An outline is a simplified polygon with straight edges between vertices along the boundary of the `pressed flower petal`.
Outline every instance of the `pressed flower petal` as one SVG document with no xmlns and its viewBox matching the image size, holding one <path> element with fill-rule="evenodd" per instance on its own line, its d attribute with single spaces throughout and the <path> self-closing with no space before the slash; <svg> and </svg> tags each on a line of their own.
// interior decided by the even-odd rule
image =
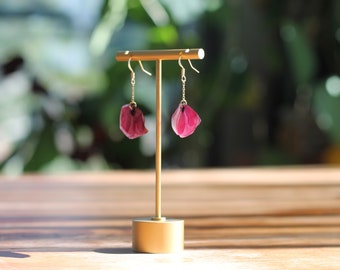
<svg viewBox="0 0 340 270">
<path fill-rule="evenodd" d="M 180 104 L 176 110 L 173 114 L 171 120 L 172 127 L 175 133 L 182 138 L 184 138 L 192 134 L 200 123 L 201 121 L 200 117 L 199 116 L 189 105 L 185 104 Z"/>
<path fill-rule="evenodd" d="M 124 135 L 130 139 L 134 139 L 143 135 L 148 132 L 144 125 L 145 122 L 143 113 L 142 112 L 137 106 L 131 106 L 130 104 L 126 104 L 122 106 L 120 114 L 120 128 Z"/>
</svg>

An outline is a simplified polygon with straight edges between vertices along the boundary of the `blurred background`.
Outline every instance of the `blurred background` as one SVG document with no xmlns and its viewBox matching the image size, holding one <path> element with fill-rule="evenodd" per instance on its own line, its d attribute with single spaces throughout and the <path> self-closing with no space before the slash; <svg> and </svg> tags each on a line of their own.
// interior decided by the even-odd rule
<svg viewBox="0 0 340 270">
<path fill-rule="evenodd" d="M 181 98 L 180 70 L 177 61 L 163 61 L 163 168 L 179 168 L 314 164 L 340 164 L 340 0 L 294 0 L 280 1 L 258 0 L 71 0 L 12 0 L 0 2 L 0 173 L 14 175 L 26 172 L 60 172 L 74 170 L 145 169 L 154 168 L 155 112 L 155 76 L 150 77 L 144 74 L 136 62 L 131 62 L 136 74 L 135 99 L 144 113 L 149 134 L 133 141 L 125 138 L 119 128 L 119 115 L 121 106 L 129 102 L 131 97 L 130 74 L 126 62 L 115 62 L 116 51 L 185 48 L 204 48 L 206 55 L 203 60 L 191 61 L 201 74 L 194 73 L 186 61 L 182 61 L 187 73 L 186 96 L 188 102 L 200 115 L 202 122 L 194 134 L 182 140 L 172 132 L 170 119 Z M 144 67 L 155 75 L 155 62 L 144 62 Z"/>
</svg>

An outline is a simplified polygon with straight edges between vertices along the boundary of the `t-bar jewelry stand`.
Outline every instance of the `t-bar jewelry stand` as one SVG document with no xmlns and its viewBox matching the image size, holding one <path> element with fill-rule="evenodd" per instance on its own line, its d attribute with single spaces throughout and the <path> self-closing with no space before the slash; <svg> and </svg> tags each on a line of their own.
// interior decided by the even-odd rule
<svg viewBox="0 0 340 270">
<path fill-rule="evenodd" d="M 155 168 L 156 177 L 155 188 L 155 216 L 150 218 L 142 218 L 134 219 L 132 229 L 133 238 L 132 244 L 134 251 L 138 252 L 155 253 L 172 253 L 182 251 L 184 247 L 184 221 L 177 219 L 167 219 L 161 215 L 161 151 L 161 143 L 162 103 L 162 60 L 178 60 L 181 56 L 181 60 L 200 59 L 204 58 L 204 49 L 174 49 L 172 50 L 152 50 L 130 51 L 121 51 L 116 53 L 116 61 L 139 61 L 156 61 L 156 145 Z"/>
</svg>

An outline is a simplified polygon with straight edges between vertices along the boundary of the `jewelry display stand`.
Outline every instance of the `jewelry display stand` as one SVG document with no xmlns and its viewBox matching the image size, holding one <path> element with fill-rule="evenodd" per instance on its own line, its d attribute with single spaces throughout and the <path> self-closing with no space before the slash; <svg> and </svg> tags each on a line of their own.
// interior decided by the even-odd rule
<svg viewBox="0 0 340 270">
<path fill-rule="evenodd" d="M 204 49 L 175 49 L 171 50 L 153 50 L 131 51 L 121 51 L 116 53 L 116 61 L 156 61 L 156 143 L 155 166 L 155 172 L 156 176 L 155 183 L 155 217 L 137 218 L 132 221 L 132 247 L 135 252 L 152 253 L 173 253 L 182 251 L 184 248 L 184 220 L 168 218 L 162 217 L 161 210 L 161 183 L 162 139 L 161 129 L 162 119 L 162 61 L 167 60 L 178 60 L 180 57 L 182 60 L 199 59 L 204 59 Z"/>
</svg>

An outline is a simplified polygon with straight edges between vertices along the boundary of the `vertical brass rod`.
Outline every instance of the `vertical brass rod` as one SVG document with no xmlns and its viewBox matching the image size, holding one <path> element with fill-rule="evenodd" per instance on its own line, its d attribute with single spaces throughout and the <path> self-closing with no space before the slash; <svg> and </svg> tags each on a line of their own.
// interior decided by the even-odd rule
<svg viewBox="0 0 340 270">
<path fill-rule="evenodd" d="M 162 134 L 162 81 L 162 60 L 158 59 L 156 62 L 156 152 L 155 163 L 156 169 L 155 167 L 156 173 L 156 192 L 155 196 L 156 200 L 155 209 L 155 215 L 154 220 L 162 220 L 161 211 L 161 181 L 162 153 L 161 148 L 162 150 L 162 142 L 161 138 Z"/>
</svg>

